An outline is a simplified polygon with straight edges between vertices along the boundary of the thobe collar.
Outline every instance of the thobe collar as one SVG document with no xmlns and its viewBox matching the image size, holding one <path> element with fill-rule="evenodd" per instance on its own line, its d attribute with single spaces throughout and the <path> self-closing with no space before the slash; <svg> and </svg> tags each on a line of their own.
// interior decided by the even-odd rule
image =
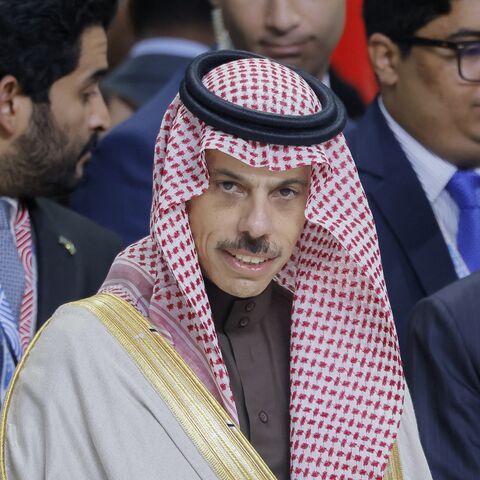
<svg viewBox="0 0 480 480">
<path fill-rule="evenodd" d="M 239 298 L 231 295 L 225 292 L 212 282 L 204 277 L 206 291 L 210 304 L 213 318 L 216 330 L 221 332 L 235 330 L 241 327 L 247 330 L 255 328 L 265 317 L 268 312 L 272 297 L 273 283 L 272 281 L 263 292 L 256 296 L 247 298 Z"/>
</svg>

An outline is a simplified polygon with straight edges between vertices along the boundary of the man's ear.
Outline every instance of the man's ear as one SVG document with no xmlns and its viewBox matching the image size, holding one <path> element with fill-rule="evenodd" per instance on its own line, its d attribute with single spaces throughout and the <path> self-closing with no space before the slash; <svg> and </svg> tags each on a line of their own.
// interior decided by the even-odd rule
<svg viewBox="0 0 480 480">
<path fill-rule="evenodd" d="M 11 75 L 6 75 L 0 79 L 0 133 L 9 136 L 14 135 L 21 122 L 21 119 L 24 115 L 25 103 L 29 101 L 28 97 L 22 96 L 20 86 L 16 78 Z"/>
<path fill-rule="evenodd" d="M 368 40 L 368 51 L 371 63 L 380 84 L 380 86 L 393 86 L 397 83 L 398 77 L 398 67 L 402 59 L 401 52 L 397 44 L 391 40 L 388 36 L 380 33 L 373 33 Z"/>
</svg>

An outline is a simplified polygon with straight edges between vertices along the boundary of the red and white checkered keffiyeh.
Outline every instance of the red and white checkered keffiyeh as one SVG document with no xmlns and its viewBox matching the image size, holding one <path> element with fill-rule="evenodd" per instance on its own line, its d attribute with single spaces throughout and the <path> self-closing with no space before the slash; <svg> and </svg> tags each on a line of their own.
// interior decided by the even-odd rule
<svg viewBox="0 0 480 480">
<path fill-rule="evenodd" d="M 213 129 L 192 115 L 177 96 L 165 114 L 156 145 L 154 168 L 154 195 L 151 219 L 151 235 L 127 248 L 116 260 L 102 289 L 126 299 L 157 326 L 233 418 L 237 417 L 227 372 L 221 353 L 186 211 L 186 201 L 208 189 L 209 178 L 204 155 L 205 149 L 217 149 L 251 166 L 280 170 L 312 164 L 311 186 L 305 212 L 306 224 L 292 256 L 275 280 L 294 293 L 291 321 L 291 404 L 291 479 L 382 479 L 399 426 L 404 398 L 404 381 L 392 314 L 387 297 L 374 223 L 351 156 L 342 134 L 319 146 L 278 146 L 243 140 Z M 254 58 L 238 60 L 216 67 L 202 81 L 211 92 L 242 107 L 278 114 L 305 115 L 318 112 L 322 107 L 306 82 L 290 69 L 270 60 Z"/>
</svg>

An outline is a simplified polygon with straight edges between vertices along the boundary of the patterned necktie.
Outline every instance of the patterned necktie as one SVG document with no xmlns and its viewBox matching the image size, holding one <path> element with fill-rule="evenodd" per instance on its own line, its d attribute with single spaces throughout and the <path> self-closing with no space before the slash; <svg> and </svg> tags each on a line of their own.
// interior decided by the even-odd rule
<svg viewBox="0 0 480 480">
<path fill-rule="evenodd" d="M 9 214 L 10 206 L 4 199 L 0 199 L 0 320 L 0 402 L 2 402 L 17 363 L 22 353 L 19 331 L 19 320 L 21 304 L 23 299 L 25 278 L 22 264 L 10 229 Z"/>
<path fill-rule="evenodd" d="M 457 243 L 458 249 L 470 271 L 473 272 L 480 270 L 480 176 L 471 170 L 458 170 L 449 181 L 446 188 L 449 193 L 458 206 L 459 210 L 459 219 L 457 239 Z"/>
<path fill-rule="evenodd" d="M 0 253 L 1 257 L 0 268 L 0 286 L 2 286 L 14 317 L 17 323 L 20 315 L 20 309 L 23 298 L 24 288 L 24 270 L 20 259 L 18 253 L 10 227 L 9 214 L 10 206 L 6 200 L 0 198 Z"/>
</svg>

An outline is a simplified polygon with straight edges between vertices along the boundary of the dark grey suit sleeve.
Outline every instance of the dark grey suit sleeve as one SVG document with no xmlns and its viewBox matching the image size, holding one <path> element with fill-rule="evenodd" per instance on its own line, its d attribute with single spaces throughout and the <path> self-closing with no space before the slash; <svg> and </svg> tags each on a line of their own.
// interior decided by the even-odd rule
<svg viewBox="0 0 480 480">
<path fill-rule="evenodd" d="M 434 480 L 480 480 L 480 372 L 479 368 L 480 336 L 480 289 L 465 291 L 460 295 L 450 293 L 460 291 L 455 284 L 453 289 L 443 290 L 441 295 L 436 295 L 419 303 L 415 309 L 410 324 L 409 353 L 406 368 L 422 442 Z"/>
</svg>

